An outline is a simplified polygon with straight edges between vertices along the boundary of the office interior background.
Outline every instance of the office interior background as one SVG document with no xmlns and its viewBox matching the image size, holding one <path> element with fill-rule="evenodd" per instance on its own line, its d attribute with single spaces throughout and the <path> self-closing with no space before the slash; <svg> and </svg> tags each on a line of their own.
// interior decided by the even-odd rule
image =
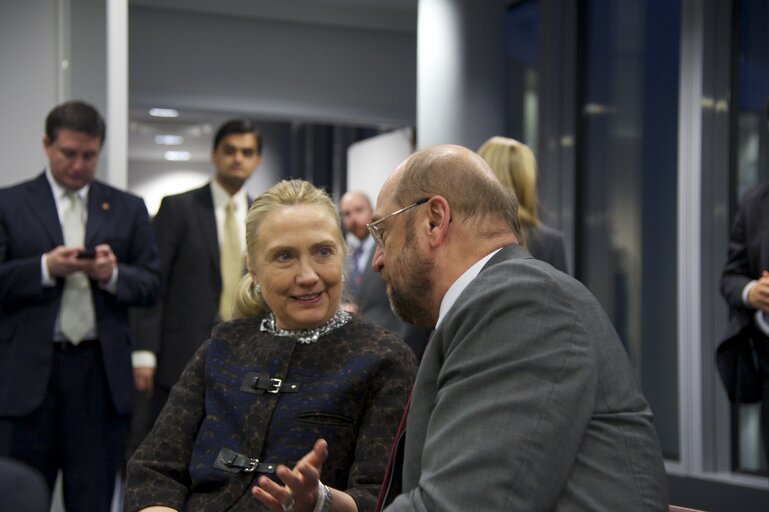
<svg viewBox="0 0 769 512">
<path fill-rule="evenodd" d="M 730 222 L 743 193 L 769 175 L 769 134 L 764 106 L 769 93 L 769 1 L 756 0 L 34 0 L 23 2 L 1 0 L 0 9 L 0 152 L 0 187 L 32 177 L 43 169 L 43 118 L 54 104 L 71 98 L 93 102 L 107 118 L 108 134 L 98 174 L 102 180 L 142 195 L 153 213 L 162 196 L 199 185 L 211 177 L 210 143 L 219 122 L 239 115 L 257 120 L 264 134 L 264 161 L 248 186 L 253 195 L 281 178 L 302 177 L 326 187 L 334 198 L 367 177 L 348 171 L 349 148 L 392 133 L 407 134 L 417 149 L 436 143 L 457 143 L 476 149 L 489 136 L 503 134 L 530 144 L 538 157 L 541 216 L 566 235 L 570 271 L 598 297 L 624 341 L 655 416 L 668 470 L 672 503 L 708 510 L 766 510 L 769 505 L 769 479 L 760 439 L 757 405 L 730 406 L 715 370 L 714 351 L 726 328 L 728 310 L 719 292 L 720 273 L 726 258 Z M 152 117 L 150 108 L 174 109 L 179 117 Z"/>
</svg>

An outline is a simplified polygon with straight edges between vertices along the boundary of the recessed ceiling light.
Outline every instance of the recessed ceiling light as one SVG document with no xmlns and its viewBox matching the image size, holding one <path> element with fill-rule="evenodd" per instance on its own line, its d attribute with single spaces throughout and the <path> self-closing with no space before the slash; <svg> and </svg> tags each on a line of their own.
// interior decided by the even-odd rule
<svg viewBox="0 0 769 512">
<path fill-rule="evenodd" d="M 164 108 L 152 108 L 149 110 L 149 114 L 154 117 L 158 117 L 173 118 L 180 116 L 179 115 L 178 111 L 174 109 Z"/>
<path fill-rule="evenodd" d="M 165 134 L 159 134 L 161 135 L 156 135 L 154 139 L 156 144 L 163 145 L 180 145 L 185 141 L 181 135 Z"/>
<path fill-rule="evenodd" d="M 169 161 L 188 161 L 190 158 L 190 153 L 186 151 L 166 151 L 164 154 L 165 159 Z"/>
</svg>

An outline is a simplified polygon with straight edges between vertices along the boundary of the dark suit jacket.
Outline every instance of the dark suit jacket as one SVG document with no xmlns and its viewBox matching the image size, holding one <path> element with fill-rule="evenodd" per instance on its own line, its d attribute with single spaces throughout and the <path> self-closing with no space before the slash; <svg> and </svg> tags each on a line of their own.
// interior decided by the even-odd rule
<svg viewBox="0 0 769 512">
<path fill-rule="evenodd" d="M 175 384 L 186 365 L 203 341 L 210 337 L 212 327 L 219 321 L 218 312 L 222 285 L 216 220 L 210 183 L 200 188 L 164 198 L 152 223 L 160 252 L 163 289 L 162 297 L 158 304 L 147 312 L 141 311 L 137 327 L 137 350 L 149 350 L 157 355 L 156 384 L 168 390 Z"/>
<path fill-rule="evenodd" d="M 372 265 L 375 250 L 372 250 L 366 262 L 362 280 L 361 290 L 359 295 L 350 297 L 359 307 L 361 315 L 366 321 L 383 327 L 403 338 L 407 325 L 399 319 L 391 309 L 384 282 L 378 273 L 373 270 Z M 347 270 L 348 280 L 350 273 L 349 262 Z"/>
<path fill-rule="evenodd" d="M 439 510 L 445 512 L 474 510 L 623 511 L 667 511 L 667 485 L 661 450 L 653 424 L 652 413 L 637 384 L 627 354 L 601 306 L 579 282 L 533 258 L 519 245 L 510 245 L 498 252 L 460 295 L 435 332 L 421 362 L 413 391 L 406 432 L 403 468 L 403 492 L 386 511 Z"/>
<path fill-rule="evenodd" d="M 568 274 L 568 269 L 563 235 L 558 231 L 544 224 L 540 224 L 538 228 L 526 231 L 525 235 L 529 253 L 534 257 L 550 264 L 557 269 Z"/>
<path fill-rule="evenodd" d="M 44 173 L 34 179 L 0 191 L 0 415 L 22 416 L 31 412 L 41 403 L 46 392 L 54 348 L 52 340 L 55 322 L 64 288 L 64 279 L 60 278 L 54 287 L 42 287 L 41 256 L 64 242 L 54 198 Z M 131 368 L 131 340 L 127 316 L 128 306 L 152 305 L 159 292 L 159 261 L 147 211 L 142 199 L 94 180 L 89 189 L 85 246 L 90 247 L 105 243 L 110 245 L 118 260 L 118 277 L 116 295 L 102 290 L 96 282 L 91 282 L 99 340 L 102 348 L 103 362 L 113 402 L 119 414 L 130 414 L 133 394 L 133 376 Z"/>
<path fill-rule="evenodd" d="M 742 358 L 746 364 L 754 360 L 747 342 L 753 332 L 755 310 L 744 305 L 742 301 L 742 292 L 749 281 L 759 278 L 763 270 L 769 270 L 769 182 L 765 182 L 745 194 L 731 228 L 728 259 L 722 274 L 721 291 L 730 309 L 730 321 L 726 335 L 719 346 L 717 353 L 718 370 L 731 400 L 735 402 L 736 368 Z M 750 393 L 751 389 L 743 389 L 742 401 L 757 401 L 760 392 L 747 399 L 745 393 Z"/>
</svg>

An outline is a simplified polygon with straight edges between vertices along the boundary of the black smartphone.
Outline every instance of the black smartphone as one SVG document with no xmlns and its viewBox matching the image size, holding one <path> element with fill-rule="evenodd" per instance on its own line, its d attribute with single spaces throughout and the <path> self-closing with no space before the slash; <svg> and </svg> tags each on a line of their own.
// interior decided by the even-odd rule
<svg viewBox="0 0 769 512">
<path fill-rule="evenodd" d="M 77 259 L 94 259 L 96 255 L 95 253 L 95 249 L 87 249 L 77 254 Z"/>
</svg>

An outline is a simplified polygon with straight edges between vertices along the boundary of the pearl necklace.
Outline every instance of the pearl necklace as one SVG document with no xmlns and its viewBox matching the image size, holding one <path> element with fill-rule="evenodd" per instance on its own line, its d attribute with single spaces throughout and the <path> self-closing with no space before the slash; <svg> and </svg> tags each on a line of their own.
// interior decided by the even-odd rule
<svg viewBox="0 0 769 512">
<path fill-rule="evenodd" d="M 293 337 L 303 344 L 315 343 L 320 337 L 348 323 L 352 316 L 351 314 L 341 309 L 339 309 L 326 323 L 316 328 L 291 330 L 281 329 L 277 328 L 274 314 L 270 311 L 261 322 L 260 330 L 265 331 L 274 336 L 289 337 Z"/>
</svg>

